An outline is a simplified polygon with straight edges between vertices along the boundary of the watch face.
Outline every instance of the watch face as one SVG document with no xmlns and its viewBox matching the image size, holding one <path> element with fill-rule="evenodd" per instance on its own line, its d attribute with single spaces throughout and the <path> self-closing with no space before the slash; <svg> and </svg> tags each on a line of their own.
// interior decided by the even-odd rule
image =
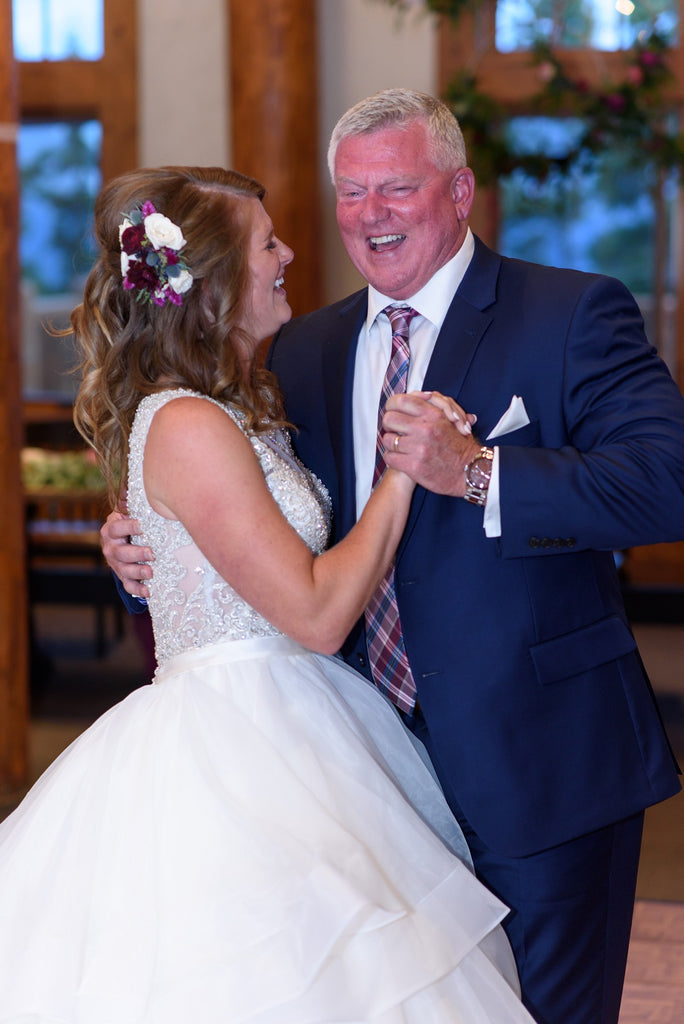
<svg viewBox="0 0 684 1024">
<path fill-rule="evenodd" d="M 477 488 L 486 487 L 489 483 L 491 477 L 492 467 L 492 463 L 490 459 L 478 458 L 468 467 L 467 477 L 468 483 Z"/>
</svg>

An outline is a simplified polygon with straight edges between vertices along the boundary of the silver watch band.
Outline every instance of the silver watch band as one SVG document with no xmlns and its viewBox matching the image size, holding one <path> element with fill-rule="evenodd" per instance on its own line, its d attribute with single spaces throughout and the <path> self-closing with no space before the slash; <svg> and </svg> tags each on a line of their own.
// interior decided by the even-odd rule
<svg viewBox="0 0 684 1024">
<path fill-rule="evenodd" d="M 464 495 L 464 500 L 472 504 L 482 507 L 486 504 L 487 495 L 492 473 L 494 454 L 491 448 L 483 446 L 473 460 L 465 467 L 466 487 Z"/>
</svg>

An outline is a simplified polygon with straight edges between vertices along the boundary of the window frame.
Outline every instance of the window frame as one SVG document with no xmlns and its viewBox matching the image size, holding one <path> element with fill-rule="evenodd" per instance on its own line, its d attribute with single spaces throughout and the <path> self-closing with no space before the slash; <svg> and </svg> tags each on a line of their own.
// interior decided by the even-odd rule
<svg viewBox="0 0 684 1024">
<path fill-rule="evenodd" d="M 104 0 L 104 53 L 100 60 L 65 60 L 17 61 L 19 92 L 19 115 L 21 120 L 35 120 L 96 119 L 102 124 L 101 174 L 103 182 L 137 165 L 138 133 L 137 49 L 138 45 L 137 0 Z"/>
</svg>

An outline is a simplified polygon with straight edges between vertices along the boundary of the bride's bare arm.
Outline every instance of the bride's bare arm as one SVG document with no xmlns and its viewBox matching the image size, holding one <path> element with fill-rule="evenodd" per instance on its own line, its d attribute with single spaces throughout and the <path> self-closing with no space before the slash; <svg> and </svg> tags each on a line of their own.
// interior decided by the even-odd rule
<svg viewBox="0 0 684 1024">
<path fill-rule="evenodd" d="M 390 564 L 406 522 L 413 485 L 401 472 L 389 471 L 375 489 L 361 518 L 342 542 L 315 558 L 282 514 L 269 491 L 250 442 L 222 409 L 198 398 L 178 398 L 160 409 L 153 419 L 145 449 L 144 480 L 148 499 L 157 513 L 181 521 L 210 562 L 241 596 L 277 627 L 307 647 L 329 654 L 338 650 Z"/>
</svg>

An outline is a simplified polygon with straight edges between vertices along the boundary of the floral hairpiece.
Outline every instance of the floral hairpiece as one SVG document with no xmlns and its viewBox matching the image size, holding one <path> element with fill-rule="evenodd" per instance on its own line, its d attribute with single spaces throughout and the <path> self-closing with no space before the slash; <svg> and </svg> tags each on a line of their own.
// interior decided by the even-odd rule
<svg viewBox="0 0 684 1024">
<path fill-rule="evenodd" d="M 147 200 L 125 215 L 119 229 L 121 252 L 121 268 L 124 289 L 136 291 L 136 301 L 164 306 L 168 300 L 176 305 L 182 305 L 182 295 L 192 286 L 193 278 L 179 253 L 187 243 L 180 228 L 169 219 L 156 211 L 152 203 Z"/>
</svg>

